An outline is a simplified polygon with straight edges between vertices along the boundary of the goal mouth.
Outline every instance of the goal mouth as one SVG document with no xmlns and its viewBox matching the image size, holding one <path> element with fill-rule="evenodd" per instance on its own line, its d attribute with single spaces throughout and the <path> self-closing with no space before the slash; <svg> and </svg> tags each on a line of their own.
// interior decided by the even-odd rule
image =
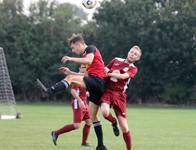
<svg viewBox="0 0 196 150">
<path fill-rule="evenodd" d="M 21 118 L 21 114 L 17 112 L 15 98 L 11 81 L 8 68 L 6 61 L 6 59 L 3 48 L 0 47 L 0 120 L 8 120 L 17 119 Z"/>
<path fill-rule="evenodd" d="M 22 117 L 21 113 L 18 113 L 14 115 L 12 114 L 13 115 L 9 114 L 11 115 L 4 114 L 0 114 L 0 120 L 10 120 L 17 119 L 21 119 Z"/>
</svg>

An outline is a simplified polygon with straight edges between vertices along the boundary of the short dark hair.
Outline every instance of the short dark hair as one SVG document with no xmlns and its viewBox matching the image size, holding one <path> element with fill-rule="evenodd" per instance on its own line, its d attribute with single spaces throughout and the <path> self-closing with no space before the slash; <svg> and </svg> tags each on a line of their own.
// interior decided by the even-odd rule
<svg viewBox="0 0 196 150">
<path fill-rule="evenodd" d="M 70 45 L 77 42 L 85 43 L 85 42 L 81 33 L 73 33 L 72 35 L 68 40 L 68 44 Z"/>
</svg>

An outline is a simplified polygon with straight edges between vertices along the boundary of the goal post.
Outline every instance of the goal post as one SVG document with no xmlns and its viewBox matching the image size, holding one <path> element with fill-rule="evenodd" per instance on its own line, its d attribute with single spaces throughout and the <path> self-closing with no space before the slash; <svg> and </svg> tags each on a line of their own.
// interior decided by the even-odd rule
<svg viewBox="0 0 196 150">
<path fill-rule="evenodd" d="M 0 120 L 16 119 L 21 117 L 20 113 L 17 113 L 16 106 L 15 98 L 11 82 L 8 69 L 4 52 L 3 48 L 0 47 Z"/>
</svg>

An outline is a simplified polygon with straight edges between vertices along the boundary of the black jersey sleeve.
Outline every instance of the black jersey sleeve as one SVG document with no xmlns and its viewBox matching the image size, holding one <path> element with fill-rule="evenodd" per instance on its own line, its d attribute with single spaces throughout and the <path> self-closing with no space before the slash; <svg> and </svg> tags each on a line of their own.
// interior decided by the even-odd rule
<svg viewBox="0 0 196 150">
<path fill-rule="evenodd" d="M 85 50 L 86 54 L 93 53 L 93 55 L 96 51 L 96 47 L 94 46 L 88 46 Z"/>
</svg>

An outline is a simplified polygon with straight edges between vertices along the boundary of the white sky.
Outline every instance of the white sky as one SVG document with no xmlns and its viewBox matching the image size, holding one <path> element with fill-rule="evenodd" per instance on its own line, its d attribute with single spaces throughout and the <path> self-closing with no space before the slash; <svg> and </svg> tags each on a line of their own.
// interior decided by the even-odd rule
<svg viewBox="0 0 196 150">
<path fill-rule="evenodd" d="M 92 9 L 87 9 L 82 6 L 82 0 L 56 0 L 60 3 L 68 2 L 76 5 L 82 8 L 83 8 L 84 11 L 90 16 L 92 16 L 93 12 L 94 14 L 95 8 L 99 6 L 99 2 L 103 0 L 98 0 L 98 3 L 96 7 Z M 24 2 L 25 9 L 26 8 L 28 8 L 31 3 L 36 1 L 40 1 L 38 0 L 23 0 Z"/>
</svg>

